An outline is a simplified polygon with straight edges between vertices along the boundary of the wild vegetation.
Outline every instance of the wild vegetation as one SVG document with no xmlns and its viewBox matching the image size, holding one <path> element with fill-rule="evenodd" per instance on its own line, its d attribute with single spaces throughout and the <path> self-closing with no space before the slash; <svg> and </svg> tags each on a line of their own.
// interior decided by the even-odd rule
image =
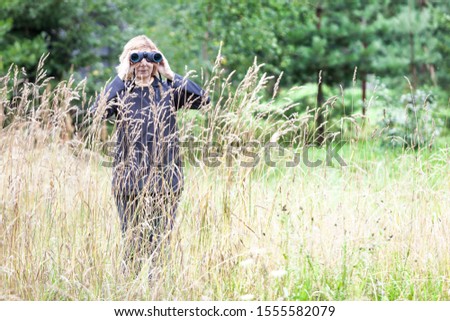
<svg viewBox="0 0 450 321">
<path fill-rule="evenodd" d="M 264 106 L 257 98 L 267 83 L 255 64 L 232 96 L 224 96 L 194 118 L 189 111 L 180 113 L 184 137 L 193 134 L 205 141 L 211 131 L 223 142 L 239 137 L 261 141 L 262 137 L 274 139 L 288 133 L 299 143 L 286 149 L 285 156 L 275 152 L 271 158 L 275 167 L 264 160 L 264 148 L 254 150 L 262 160 L 251 167 L 240 166 L 245 157 L 238 152 L 229 163 L 225 152 L 216 158 L 222 163 L 217 167 L 207 167 L 197 152 L 198 167 L 186 162 L 186 186 L 180 206 L 176 224 L 169 243 L 165 243 L 157 263 L 148 262 L 137 278 L 124 273 L 120 263 L 123 258 L 123 241 L 110 187 L 111 169 L 102 165 L 108 158 L 99 146 L 102 124 L 93 124 L 83 131 L 85 136 L 66 136 L 74 126 L 69 120 L 74 101 L 83 99 L 83 85 L 68 80 L 49 90 L 44 72 L 40 70 L 36 83 L 20 82 L 21 74 L 16 70 L 2 78 L 2 102 L 11 91 L 17 92 L 14 114 L 5 115 L 8 124 L 1 129 L 0 185 L 1 193 L 1 269 L 2 295 L 3 299 L 50 300 L 106 299 L 117 300 L 148 299 L 152 300 L 251 299 L 338 300 L 347 299 L 394 300 L 398 299 L 443 300 L 449 299 L 449 219 L 446 206 L 450 198 L 449 146 L 427 146 L 418 148 L 388 149 L 381 144 L 383 129 L 375 119 L 367 119 L 364 128 L 353 115 L 339 122 L 353 137 L 339 151 L 347 166 L 340 166 L 335 160 L 313 168 L 303 161 L 291 168 L 285 164 L 306 145 L 311 124 L 304 114 L 289 118 L 269 117 L 251 121 L 249 116 Z M 317 148 L 308 152 L 312 160 L 326 160 L 326 150 Z M 149 282 L 147 274 L 149 268 L 159 275 Z M 227 82 L 222 78 L 221 88 L 227 88 Z"/>
<path fill-rule="evenodd" d="M 0 7 L 0 299 L 13 300 L 450 300 L 450 219 L 449 215 L 450 188 L 448 30 L 448 9 L 444 4 L 425 1 L 385 1 L 367 5 L 362 1 L 308 1 L 202 1 L 166 3 L 140 2 L 130 6 L 123 1 L 102 0 L 67 3 L 64 8 L 54 1 L 3 1 Z M 111 145 L 115 140 L 114 121 L 86 118 L 86 109 L 110 77 L 125 40 L 138 33 L 145 33 L 157 42 L 175 71 L 186 74 L 209 91 L 213 102 L 200 111 L 183 110 L 178 112 L 186 182 L 172 234 L 163 244 L 156 259 L 143 255 L 144 267 L 137 276 L 126 272 L 122 263 L 126 254 L 118 214 L 111 191 Z"/>
</svg>

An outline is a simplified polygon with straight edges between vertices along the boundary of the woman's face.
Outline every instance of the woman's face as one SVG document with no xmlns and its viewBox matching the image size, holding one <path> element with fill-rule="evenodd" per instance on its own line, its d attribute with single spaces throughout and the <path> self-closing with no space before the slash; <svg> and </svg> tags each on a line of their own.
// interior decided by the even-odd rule
<svg viewBox="0 0 450 321">
<path fill-rule="evenodd" d="M 149 79 L 156 71 L 156 66 L 154 63 L 148 62 L 145 58 L 138 62 L 131 65 L 133 67 L 135 71 L 135 76 L 140 79 Z M 129 53 L 129 55 L 136 52 L 147 51 L 149 52 L 154 50 L 148 48 L 143 48 L 139 50 L 134 50 Z"/>
</svg>

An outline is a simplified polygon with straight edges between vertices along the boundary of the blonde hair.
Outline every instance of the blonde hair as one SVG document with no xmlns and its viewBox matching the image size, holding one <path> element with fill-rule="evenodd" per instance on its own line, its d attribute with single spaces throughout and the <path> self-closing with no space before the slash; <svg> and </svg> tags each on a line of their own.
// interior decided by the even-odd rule
<svg viewBox="0 0 450 321">
<path fill-rule="evenodd" d="M 159 51 L 159 50 L 153 41 L 144 35 L 140 35 L 133 38 L 126 43 L 121 54 L 119 58 L 120 64 L 116 68 L 119 77 L 123 80 L 131 80 L 133 76 L 132 74 L 132 70 L 130 70 L 130 65 L 129 56 L 131 51 L 136 50 L 142 50 Z"/>
</svg>

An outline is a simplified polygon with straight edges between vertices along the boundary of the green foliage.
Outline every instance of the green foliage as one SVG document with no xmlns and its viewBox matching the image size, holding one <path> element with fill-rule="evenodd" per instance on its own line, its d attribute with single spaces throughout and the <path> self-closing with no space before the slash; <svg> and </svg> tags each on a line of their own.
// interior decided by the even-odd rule
<svg viewBox="0 0 450 321">
<path fill-rule="evenodd" d="M 435 111 L 448 125 L 448 91 L 450 82 L 449 49 L 449 5 L 433 1 L 403 1 L 385 0 L 369 3 L 363 0 L 343 1 L 269 0 L 259 1 L 219 0 L 173 1 L 169 2 L 145 0 L 138 2 L 113 0 L 57 1 L 5 0 L 0 3 L 0 74 L 6 73 L 12 63 L 25 68 L 32 80 L 40 57 L 49 51 L 45 67 L 56 80 L 67 79 L 68 75 L 75 74 L 77 81 L 87 77 L 87 93 L 89 98 L 114 76 L 119 54 L 127 40 L 139 34 L 145 34 L 155 41 L 168 59 L 173 70 L 181 74 L 191 70 L 197 71 L 205 77 L 194 79 L 200 83 L 219 74 L 226 75 L 233 72 L 232 80 L 233 86 L 225 90 L 234 91 L 256 59 L 258 64 L 264 64 L 259 72 L 274 76 L 265 87 L 267 96 L 271 98 L 277 78 L 283 73 L 280 84 L 283 94 L 270 108 L 288 118 L 295 114 L 302 114 L 309 108 L 328 109 L 324 121 L 335 121 L 340 117 L 359 112 L 369 99 L 363 95 L 362 89 L 371 87 L 370 79 L 378 78 L 394 92 L 388 94 L 395 100 L 409 88 L 403 77 L 409 78 L 414 89 L 432 90 L 437 100 Z M 317 82 L 323 83 L 323 100 L 317 98 Z M 217 81 L 212 97 L 223 89 Z M 303 86 L 301 91 L 294 90 L 283 96 L 293 86 Z M 297 106 L 285 110 L 286 100 Z M 294 92 L 303 92 L 298 98 Z"/>
<path fill-rule="evenodd" d="M 435 11 L 435 21 L 436 27 L 433 34 L 434 40 L 436 42 L 435 49 L 435 54 L 439 55 L 439 60 L 436 61 L 434 66 L 437 70 L 437 82 L 436 84 L 445 89 L 450 91 L 450 62 L 448 58 L 450 55 L 450 15 L 448 10 L 438 10 L 436 7 Z M 429 39 L 432 40 L 433 38 Z"/>
<path fill-rule="evenodd" d="M 178 70 L 191 69 L 199 70 L 201 66 L 207 74 L 211 75 L 217 55 L 221 50 L 220 65 L 228 71 L 236 71 L 235 78 L 242 79 L 256 58 L 265 64 L 265 71 L 271 74 L 279 74 L 282 70 L 282 34 L 286 32 L 283 24 L 291 16 L 286 6 L 293 9 L 304 5 L 306 1 L 257 1 L 221 0 L 217 1 L 203 0 L 190 2 L 180 1 L 173 3 L 160 3 L 146 7 L 146 21 L 151 21 L 145 31 L 150 37 L 155 39 L 160 48 L 168 52 L 167 57 L 172 58 L 171 64 Z M 170 14 L 160 14 L 165 12 L 170 12 Z"/>
<path fill-rule="evenodd" d="M 125 18 L 120 10 L 125 6 L 125 1 L 94 0 L 86 1 L 60 1 L 52 0 L 40 1 L 22 0 L 2 1 L 0 8 L 0 54 L 2 58 L 0 62 L 0 72 L 4 73 L 13 63 L 31 72 L 35 70 L 40 57 L 49 51 L 50 55 L 46 65 L 49 75 L 61 79 L 76 71 L 91 67 L 96 61 L 108 65 L 115 62 L 121 46 L 128 35 L 120 30 L 125 28 Z"/>
<path fill-rule="evenodd" d="M 399 100 L 400 108 L 392 108 L 387 112 L 385 117 L 382 121 L 382 126 L 387 129 L 385 136 L 384 143 L 394 146 L 410 147 L 414 149 L 428 147 L 432 145 L 436 136 L 439 135 L 439 127 L 437 123 L 441 120 L 433 118 L 433 112 L 436 108 L 435 99 L 431 93 L 427 93 L 421 90 L 419 90 L 414 93 L 410 93 L 402 95 Z"/>
</svg>

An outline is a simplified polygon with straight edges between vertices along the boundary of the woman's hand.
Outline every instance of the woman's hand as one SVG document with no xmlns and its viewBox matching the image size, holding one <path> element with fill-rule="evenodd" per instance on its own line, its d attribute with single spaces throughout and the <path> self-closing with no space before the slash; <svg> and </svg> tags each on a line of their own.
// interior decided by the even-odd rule
<svg viewBox="0 0 450 321">
<path fill-rule="evenodd" d="M 173 71 L 171 69 L 169 64 L 167 60 L 163 54 L 163 60 L 159 63 L 157 65 L 157 69 L 160 74 L 166 78 L 171 81 L 173 80 L 175 75 Z"/>
</svg>

